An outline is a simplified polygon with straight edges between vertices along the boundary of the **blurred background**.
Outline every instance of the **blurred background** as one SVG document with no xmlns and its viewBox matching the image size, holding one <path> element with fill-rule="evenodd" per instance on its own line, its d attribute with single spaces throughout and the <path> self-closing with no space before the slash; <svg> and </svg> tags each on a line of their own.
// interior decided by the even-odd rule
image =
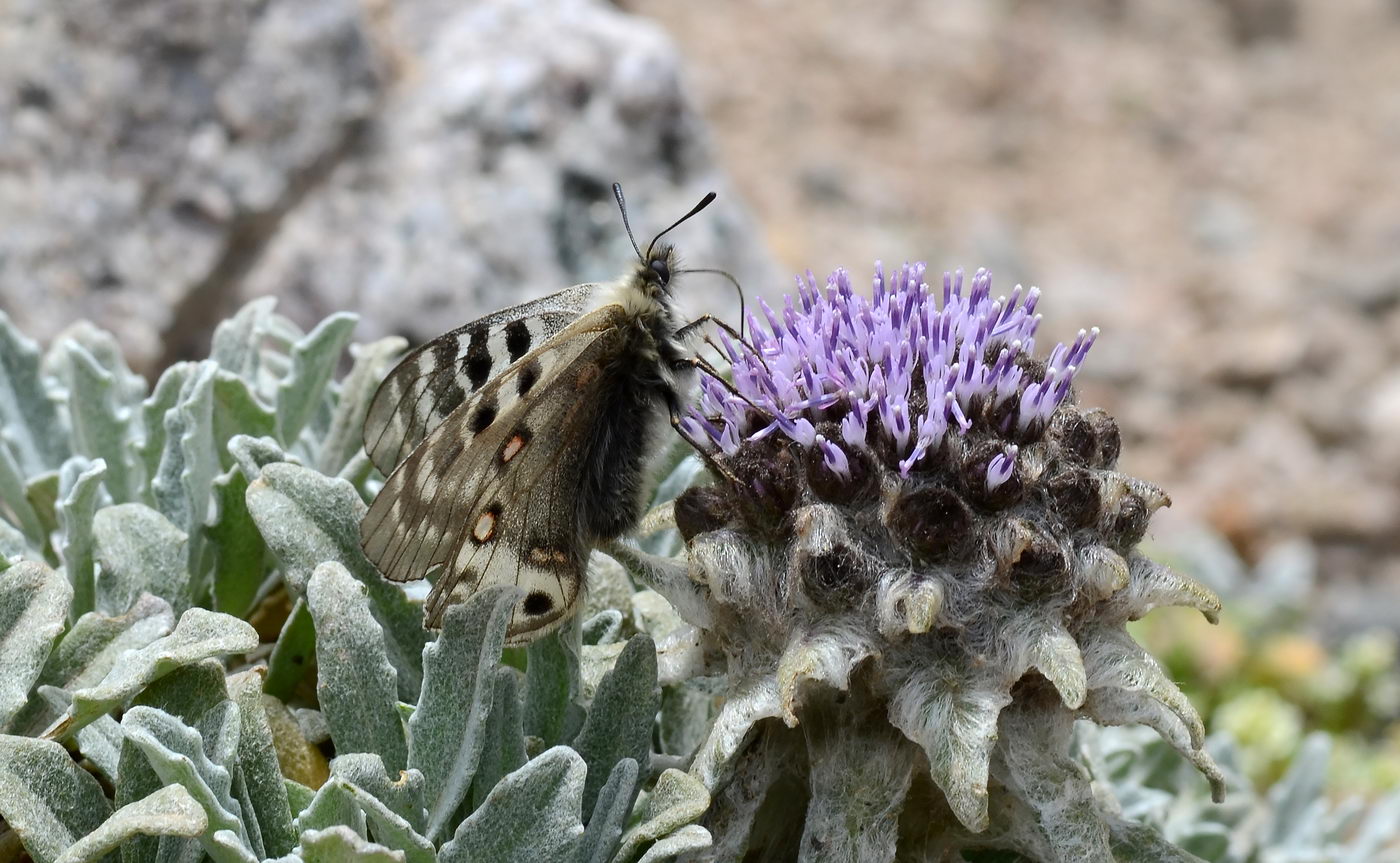
<svg viewBox="0 0 1400 863">
<path fill-rule="evenodd" d="M 8 0 L 0 15 L 0 308 L 46 344 L 81 318 L 115 331 L 135 368 L 152 378 L 172 362 L 205 355 L 214 325 L 250 298 L 271 293 L 302 326 L 340 309 L 361 314 L 360 339 L 398 332 L 417 342 L 500 305 L 619 273 L 631 256 L 607 187 L 622 180 L 639 235 L 671 222 L 711 188 L 721 200 L 675 236 L 690 263 L 730 269 L 753 295 L 781 296 L 794 272 L 849 267 L 861 282 L 874 261 L 928 260 L 931 269 L 991 267 L 998 285 L 1040 285 L 1046 333 L 1058 339 L 1095 324 L 1104 330 L 1081 377 L 1080 400 L 1109 408 L 1124 430 L 1122 469 L 1164 486 L 1175 503 L 1153 521 L 1152 549 L 1226 594 L 1226 617 L 1213 629 L 1184 613 L 1157 612 L 1137 632 L 1167 662 L 1214 727 L 1233 731 L 1261 783 L 1278 774 L 1309 728 L 1336 734 L 1333 782 L 1362 791 L 1400 785 L 1400 685 L 1395 664 L 1400 597 L 1400 4 L 1394 0 L 1107 0 L 903 2 L 587 0 L 114 0 Z M 695 276 L 685 289 L 693 307 L 734 314 L 727 287 Z"/>
</svg>

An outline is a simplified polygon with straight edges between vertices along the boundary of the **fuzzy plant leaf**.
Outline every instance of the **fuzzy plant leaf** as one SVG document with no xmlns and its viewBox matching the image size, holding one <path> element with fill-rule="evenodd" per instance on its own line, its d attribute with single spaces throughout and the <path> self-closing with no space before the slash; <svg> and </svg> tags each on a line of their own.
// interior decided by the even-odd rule
<svg viewBox="0 0 1400 863">
<path fill-rule="evenodd" d="M 42 549 L 46 543 L 47 529 L 28 497 L 24 473 L 16 458 L 0 438 L 0 515 L 5 515 L 17 525 L 25 540 L 23 551 L 30 549 Z"/>
<path fill-rule="evenodd" d="M 347 465 L 363 449 L 362 431 L 370 403 L 393 360 L 407 348 L 407 341 L 400 336 L 390 336 L 365 345 L 351 345 L 350 352 L 354 360 L 351 370 L 341 382 L 339 396 L 329 429 L 321 446 L 316 465 L 323 474 L 334 475 Z"/>
<path fill-rule="evenodd" d="M 182 383 L 176 401 L 163 415 L 164 440 L 157 467 L 150 483 L 156 507 L 173 525 L 191 535 L 203 525 L 208 513 L 213 479 L 218 472 L 219 462 L 213 444 L 213 387 L 218 368 L 215 363 L 205 361 L 196 365 Z M 195 548 L 190 548 L 191 560 L 195 560 Z"/>
<path fill-rule="evenodd" d="M 73 844 L 58 858 L 58 863 L 98 863 L 109 853 L 139 836 L 165 836 L 195 838 L 207 832 L 208 820 L 205 811 L 182 785 L 169 785 L 117 810 L 96 829 Z"/>
<path fill-rule="evenodd" d="M 95 544 L 95 555 L 102 568 L 96 583 L 96 606 L 102 613 L 113 616 L 124 614 L 141 593 L 148 592 L 166 600 L 179 615 L 192 605 L 192 588 L 188 566 L 188 536 L 159 512 L 137 502 L 106 507 L 97 512 L 92 527 Z"/>
<path fill-rule="evenodd" d="M 4 312 L 0 310 L 0 450 L 11 455 L 18 476 L 31 476 L 59 466 L 69 455 L 67 435 L 58 432 L 65 427 L 60 420 L 56 406 L 46 390 L 40 372 L 40 352 L 36 344 L 22 335 Z"/>
<path fill-rule="evenodd" d="M 22 561 L 0 573 L 0 670 L 0 729 L 5 729 L 25 705 L 30 688 L 40 676 L 54 645 L 65 629 L 69 605 L 74 592 L 63 575 L 37 562 Z"/>
<path fill-rule="evenodd" d="M 371 613 L 367 591 L 342 565 L 332 560 L 316 568 L 307 587 L 307 600 L 317 631 L 316 653 L 318 666 L 317 694 L 338 753 L 373 752 L 381 756 L 387 769 L 396 773 L 409 765 L 403 724 L 397 709 L 396 672 L 386 653 L 384 632 Z"/>
<path fill-rule="evenodd" d="M 264 707 L 261 676 L 256 670 L 230 675 L 227 681 L 229 695 L 238 707 L 239 729 L 237 760 L 246 792 L 246 800 L 242 801 L 246 820 L 250 813 L 257 826 L 266 854 L 279 856 L 290 853 L 296 842 L 291 811 L 274 743 L 273 733 Z"/>
<path fill-rule="evenodd" d="M 92 612 L 82 615 L 64 636 L 49 658 L 39 679 L 39 683 L 71 691 L 90 687 L 100 683 L 127 651 L 141 649 L 171 632 L 175 624 L 175 616 L 168 602 L 147 592 L 140 595 L 124 614 L 113 616 Z"/>
<path fill-rule="evenodd" d="M 51 863 L 76 841 L 97 829 L 110 814 L 112 808 L 96 779 L 81 769 L 61 745 L 51 741 L 0 735 L 0 816 L 18 836 L 34 863 Z"/>
<path fill-rule="evenodd" d="M 368 794 L 415 830 L 420 831 L 427 819 L 424 807 L 425 779 L 420 771 L 410 768 L 391 778 L 379 756 L 371 753 L 353 753 L 338 756 L 331 765 L 332 776 L 355 785 L 361 794 Z"/>
<path fill-rule="evenodd" d="M 668 769 L 662 773 L 647 801 L 639 822 L 624 834 L 619 851 L 613 859 L 615 863 L 632 863 L 652 847 L 671 835 L 691 825 L 704 814 L 710 803 L 710 796 L 703 785 L 693 776 L 675 769 Z"/>
<path fill-rule="evenodd" d="M 979 832 L 988 827 L 988 757 L 997 740 L 998 713 L 1012 700 L 1007 686 L 991 677 L 957 669 L 934 659 L 920 671 L 913 673 L 889 705 L 889 721 L 926 751 L 933 780 L 945 794 L 959 821 L 970 831 Z"/>
<path fill-rule="evenodd" d="M 292 367 L 278 387 L 277 400 L 277 438 L 285 447 L 294 443 L 311 418 L 316 409 L 356 325 L 357 316 L 347 313 L 338 313 L 323 320 L 308 334 L 293 345 L 290 354 Z"/>
<path fill-rule="evenodd" d="M 578 863 L 608 863 L 619 845 L 626 822 L 637 796 L 639 772 L 638 763 L 630 758 L 623 758 L 615 764 L 606 782 L 600 790 L 579 848 Z"/>
<path fill-rule="evenodd" d="M 215 568 L 211 588 L 213 609 L 239 617 L 246 617 L 251 610 L 264 581 L 266 546 L 248 510 L 246 496 L 248 480 L 241 470 L 234 468 L 214 480 L 213 490 L 216 514 L 205 530 L 215 553 Z"/>
<path fill-rule="evenodd" d="M 700 851 L 711 847 L 713 843 L 711 835 L 707 829 L 699 825 L 690 824 L 663 838 L 650 847 L 637 863 L 663 863 L 663 861 L 673 860 L 684 854 L 694 851 Z"/>
<path fill-rule="evenodd" d="M 122 725 L 133 744 L 144 754 L 150 765 L 164 784 L 183 786 L 203 810 L 207 819 L 206 829 L 200 838 L 207 852 L 217 860 L 228 857 L 227 851 L 214 841 L 214 833 L 223 829 L 235 833 L 246 848 L 249 840 L 241 819 L 241 807 L 232 794 L 232 780 L 229 769 L 206 754 L 204 735 L 167 713 L 146 706 L 136 706 L 127 711 L 122 720 Z M 237 709 L 231 703 L 227 705 L 227 713 L 236 715 Z"/>
<path fill-rule="evenodd" d="M 276 305 L 276 297 L 260 297 L 250 301 L 231 317 L 219 323 L 215 329 L 211 342 L 210 358 L 222 368 L 236 375 L 252 379 L 257 369 L 259 349 L 269 320 Z"/>
<path fill-rule="evenodd" d="M 241 434 L 257 437 L 272 436 L 276 430 L 276 415 L 272 410 L 263 405 L 244 380 L 221 369 L 215 376 L 212 389 L 211 432 L 214 451 L 218 454 L 221 466 L 228 469 L 232 464 L 232 456 L 228 453 L 227 444 L 234 437 Z"/>
<path fill-rule="evenodd" d="M 474 810 L 482 804 L 492 788 L 507 774 L 519 768 L 528 760 L 521 718 L 518 688 L 519 671 L 510 667 L 497 667 L 494 676 L 494 689 L 489 720 L 485 724 L 480 758 L 472 780 L 469 809 Z"/>
<path fill-rule="evenodd" d="M 160 375 L 152 392 L 141 404 L 141 416 L 144 438 L 130 444 L 139 472 L 148 481 L 142 491 L 142 501 L 153 507 L 157 505 L 155 491 L 150 482 L 157 476 L 167 440 L 165 417 L 179 402 L 186 385 L 199 367 L 195 362 L 180 362 L 170 366 Z"/>
<path fill-rule="evenodd" d="M 404 853 L 391 849 L 363 838 L 350 828 L 342 825 L 335 825 L 323 829 L 304 832 L 300 838 L 295 858 L 308 863 L 407 863 Z"/>
<path fill-rule="evenodd" d="M 641 634 L 632 638 L 620 654 L 614 667 L 603 679 L 591 704 L 587 718 L 573 745 L 589 766 L 583 801 L 584 811 L 591 811 L 598 795 L 614 765 L 623 758 L 631 758 L 640 765 L 649 765 L 654 721 L 660 705 L 660 697 L 656 681 L 656 648 L 650 636 Z"/>
<path fill-rule="evenodd" d="M 517 590 L 501 587 L 483 591 L 464 604 L 449 607 L 444 615 L 441 636 L 423 649 L 424 683 L 418 706 L 409 722 L 411 747 L 407 764 L 423 773 L 430 794 L 426 835 L 435 841 L 449 829 L 448 821 L 468 794 L 486 739 L 486 725 L 491 712 L 495 674 Z"/>
<path fill-rule="evenodd" d="M 398 695 L 404 701 L 416 699 L 422 680 L 422 651 L 427 639 L 420 608 L 397 586 L 382 578 L 360 548 L 358 525 L 368 508 L 350 483 L 324 476 L 313 470 L 288 463 L 271 463 L 263 467 L 257 480 L 250 484 L 247 494 L 248 509 L 270 549 L 280 561 L 289 590 L 298 597 L 303 594 L 312 572 L 324 561 L 336 561 L 368 590 L 371 611 L 383 630 L 389 658 L 398 672 Z"/>
<path fill-rule="evenodd" d="M 138 482 L 128 445 L 129 430 L 132 420 L 132 410 L 121 403 L 116 375 L 103 367 L 84 347 L 74 340 L 64 342 L 70 373 L 68 403 L 73 445 L 76 452 L 93 460 L 102 460 L 107 466 L 106 486 L 115 501 L 124 502 L 134 498 Z"/>
<path fill-rule="evenodd" d="M 545 748 L 571 740 L 583 721 L 584 713 L 578 702 L 581 696 L 580 647 L 581 635 L 576 618 L 559 630 L 533 642 L 526 649 L 527 665 L 523 696 L 522 721 L 525 734 L 541 741 Z"/>
<path fill-rule="evenodd" d="M 335 774 L 336 765 L 332 764 L 333 774 L 329 782 L 339 784 L 347 798 L 353 802 L 364 816 L 376 841 L 393 851 L 401 853 L 406 863 L 435 863 L 436 854 L 433 844 L 420 834 L 406 818 L 397 812 L 379 797 L 354 782 Z M 386 776 L 381 784 L 388 784 Z M 382 762 L 378 772 L 383 773 Z"/>
<path fill-rule="evenodd" d="M 208 658 L 251 651 L 258 646 L 257 632 L 248 623 L 227 615 L 192 607 L 182 615 L 171 633 L 127 654 L 96 685 L 75 691 L 72 711 L 49 736 L 60 737 L 73 733 L 96 718 L 123 704 L 153 682 L 178 668 L 196 663 Z"/>
<path fill-rule="evenodd" d="M 303 678 L 314 665 L 316 650 L 316 634 L 314 621 L 304 598 L 299 598 L 295 603 L 274 645 L 268 664 L 268 675 L 264 685 L 265 691 L 280 699 L 289 700 Z"/>
<path fill-rule="evenodd" d="M 338 825 L 348 826 L 357 834 L 363 836 L 367 834 L 367 819 L 350 793 L 346 782 L 328 779 L 315 793 L 311 801 L 302 808 L 295 821 L 296 828 L 303 834 L 308 830 L 319 830 Z"/>
<path fill-rule="evenodd" d="M 582 758 L 567 746 L 550 749 L 507 776 L 495 787 L 483 805 L 459 825 L 452 839 L 443 845 L 439 854 L 440 863 L 470 863 L 487 860 L 497 863 L 538 863 L 545 860 L 570 860 L 576 856 L 584 829 L 581 820 L 581 801 L 587 768 Z"/>
<path fill-rule="evenodd" d="M 76 457 L 66 462 L 60 473 L 60 486 L 63 490 L 55 506 L 55 513 L 63 537 L 57 549 L 64 564 L 64 570 L 75 591 L 69 614 L 71 620 L 95 609 L 95 582 L 96 574 L 94 552 L 95 541 L 93 527 L 96 511 L 111 501 L 106 499 L 104 482 L 107 477 L 107 464 L 101 459 L 91 462 Z"/>
</svg>

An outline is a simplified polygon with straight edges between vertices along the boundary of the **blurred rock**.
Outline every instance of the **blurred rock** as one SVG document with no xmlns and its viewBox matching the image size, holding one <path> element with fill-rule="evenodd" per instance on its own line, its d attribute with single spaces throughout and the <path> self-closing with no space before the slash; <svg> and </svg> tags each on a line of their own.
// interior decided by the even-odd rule
<svg viewBox="0 0 1400 863">
<path fill-rule="evenodd" d="M 0 6 L 0 180 L 5 230 L 0 232 L 0 299 L 22 328 L 44 340 L 80 316 L 114 329 L 135 365 L 146 368 L 170 351 L 165 332 L 205 327 L 285 213 L 348 150 L 380 91 L 354 0 L 331 0 L 309 5 L 275 1 L 258 7 L 235 0 L 125 0 L 107 3 L 18 0 Z"/>
<path fill-rule="evenodd" d="M 115 330 L 134 367 L 150 372 L 172 361 L 204 354 L 213 325 L 251 295 L 278 293 L 284 311 L 305 325 L 339 308 L 363 313 L 362 339 L 396 331 L 422 340 L 499 305 L 586 280 L 615 277 L 632 257 L 608 184 L 623 181 L 640 243 L 685 212 L 712 187 L 721 201 L 675 237 L 692 265 L 728 268 L 743 280 L 770 274 L 758 235 L 714 167 L 704 129 L 682 90 L 675 51 L 658 28 L 593 0 L 505 0 L 464 5 L 427 0 L 386 3 L 211 0 L 125 0 L 108 4 L 19 0 L 0 7 L 0 208 L 0 303 L 28 333 L 45 341 L 79 316 Z M 696 275 L 687 283 L 699 305 L 727 307 L 732 291 L 721 279 Z"/>
</svg>

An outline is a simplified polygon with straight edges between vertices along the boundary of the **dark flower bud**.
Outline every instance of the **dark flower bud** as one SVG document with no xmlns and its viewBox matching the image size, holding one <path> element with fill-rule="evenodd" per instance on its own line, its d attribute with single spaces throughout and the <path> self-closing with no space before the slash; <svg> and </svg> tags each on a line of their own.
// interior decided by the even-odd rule
<svg viewBox="0 0 1400 863">
<path fill-rule="evenodd" d="M 964 558 L 975 545 L 972 529 L 973 521 L 971 513 L 955 492 L 938 486 L 929 486 L 902 494 L 894 503 L 886 520 L 887 529 L 894 538 L 913 553 L 914 557 L 925 562 L 943 562 Z"/>
</svg>

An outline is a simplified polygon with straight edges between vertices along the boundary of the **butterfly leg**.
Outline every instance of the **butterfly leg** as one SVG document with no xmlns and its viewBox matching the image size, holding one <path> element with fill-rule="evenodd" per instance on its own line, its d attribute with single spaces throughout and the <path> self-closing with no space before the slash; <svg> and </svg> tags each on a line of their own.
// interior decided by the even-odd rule
<svg viewBox="0 0 1400 863">
<path fill-rule="evenodd" d="M 711 314 L 704 314 L 694 320 L 684 325 L 678 329 L 676 335 L 682 338 L 688 336 L 690 332 L 710 322 L 725 331 L 728 335 L 756 356 L 760 353 L 740 332 L 735 330 L 731 325 Z"/>
<path fill-rule="evenodd" d="M 705 442 L 698 441 L 687 432 L 682 421 L 679 403 L 673 399 L 669 405 L 670 420 L 671 424 L 679 436 L 697 452 L 710 470 L 734 484 L 742 484 L 740 480 L 728 469 L 719 463 L 711 453 L 711 446 Z"/>
</svg>

